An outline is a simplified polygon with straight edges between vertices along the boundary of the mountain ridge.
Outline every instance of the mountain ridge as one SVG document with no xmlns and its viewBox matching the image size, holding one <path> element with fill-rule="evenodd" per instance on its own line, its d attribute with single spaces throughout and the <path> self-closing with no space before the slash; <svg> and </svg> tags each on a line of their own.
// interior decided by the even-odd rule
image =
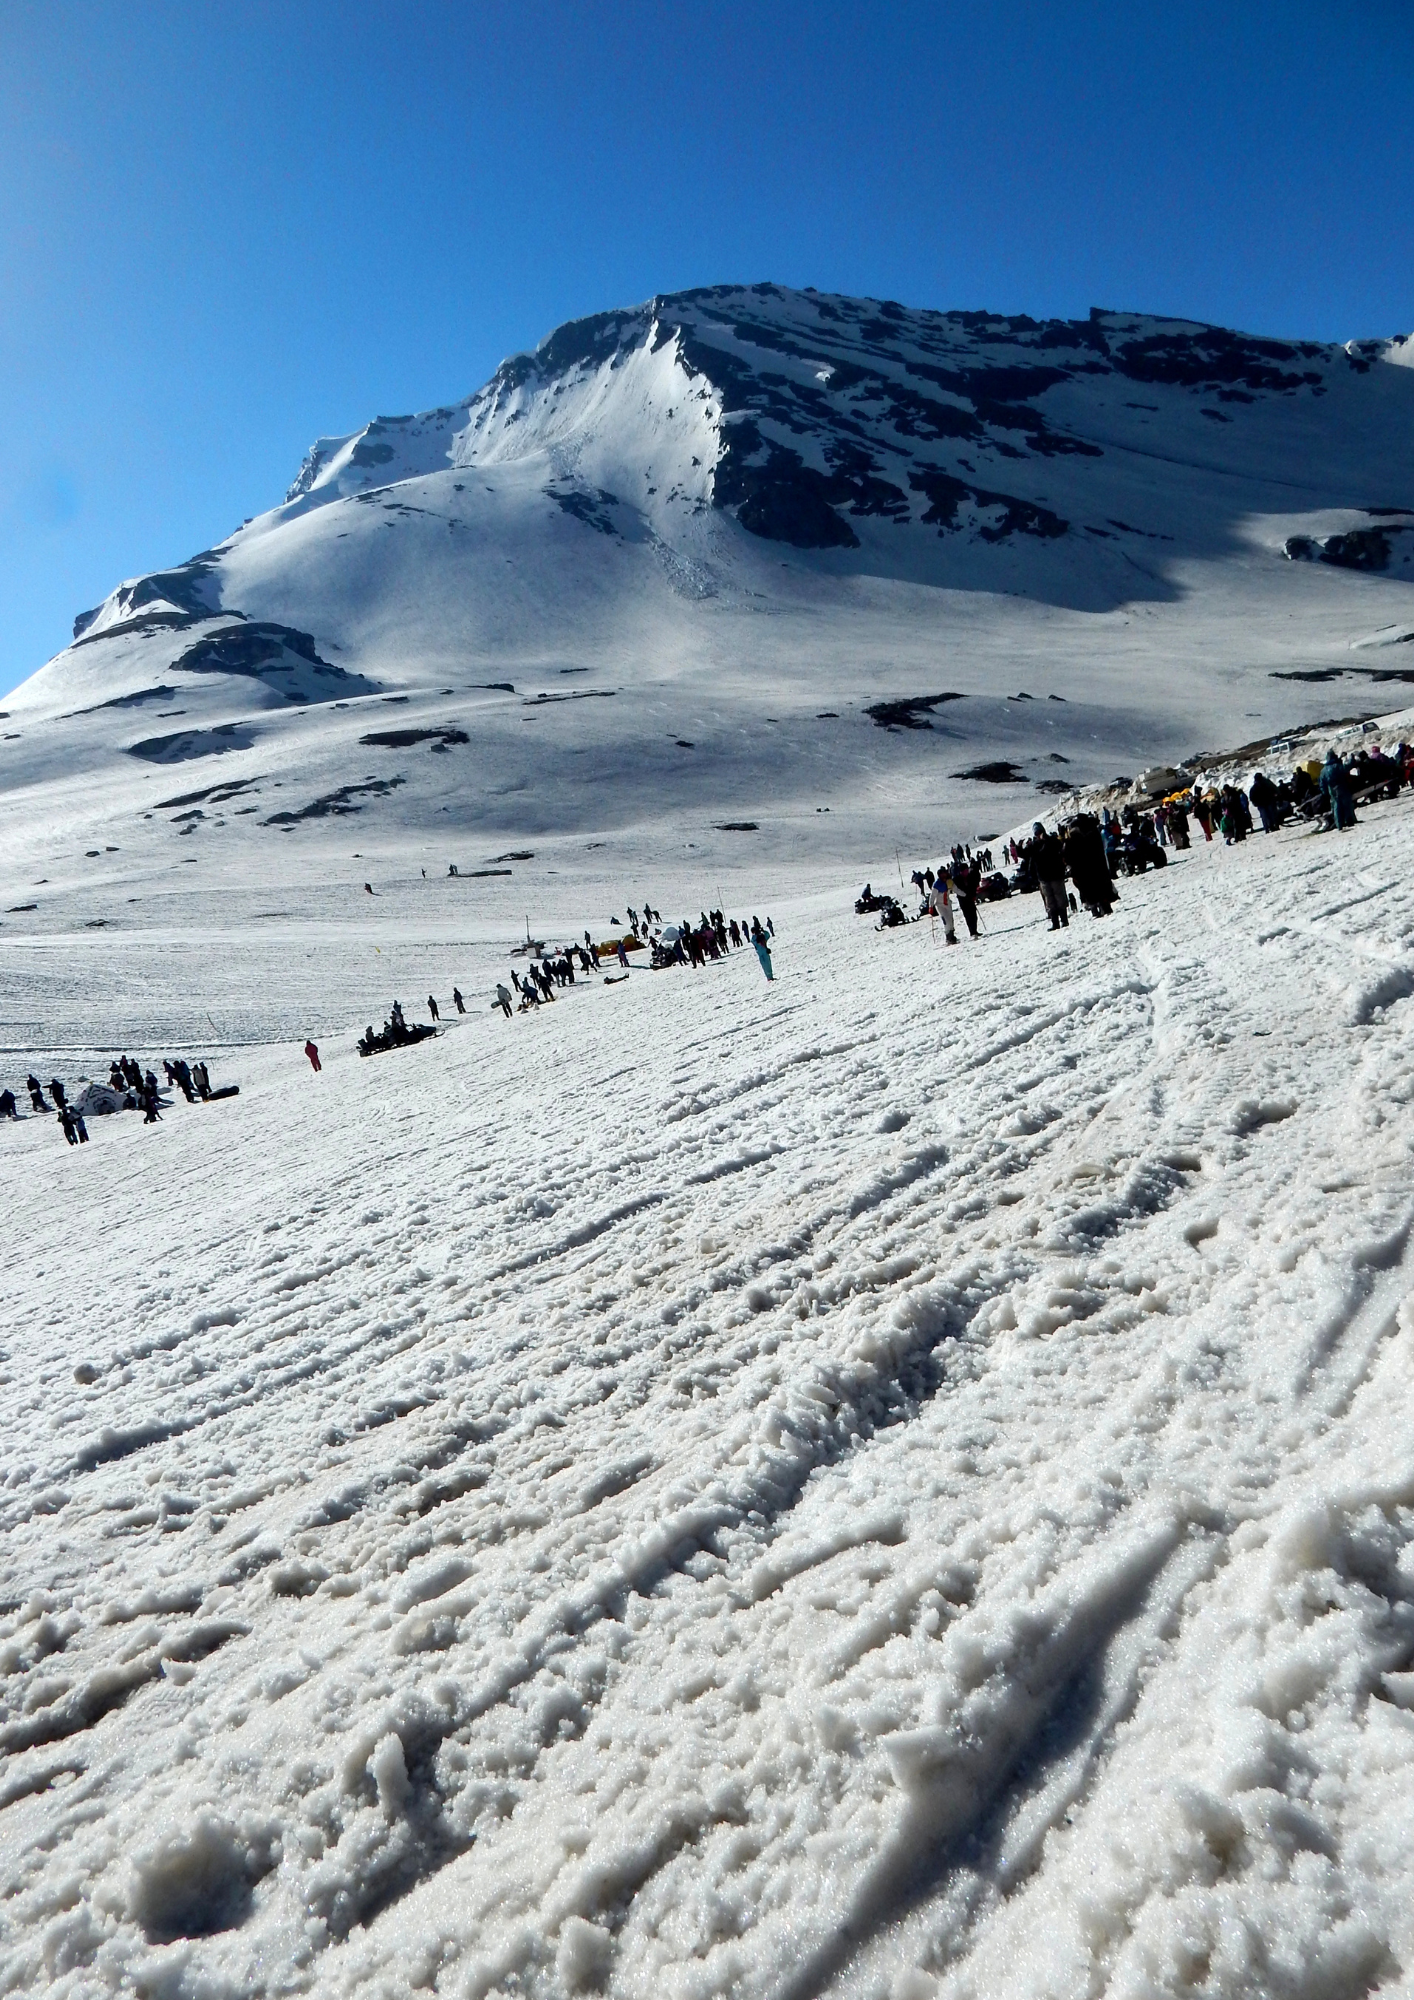
<svg viewBox="0 0 1414 2000">
<path fill-rule="evenodd" d="M 711 845 L 726 816 L 842 845 L 846 824 L 953 829 L 1019 818 L 1064 775 L 1078 784 L 1330 713 L 1332 679 L 1369 692 L 1363 650 L 1414 631 L 1414 341 L 1283 342 L 1188 321 L 1098 309 L 1079 321 L 918 309 L 764 284 L 697 288 L 566 323 L 463 399 L 314 442 L 282 501 L 185 563 L 125 581 L 78 621 L 75 640 L 11 697 L 0 775 L 17 850 L 44 864 L 128 837 L 134 766 L 213 758 L 251 793 L 238 813 L 174 827 L 213 861 L 279 829 L 291 843 L 341 837 L 317 803 L 335 797 L 391 842 L 485 833 L 499 848 L 656 826 L 655 839 Z M 367 711 L 396 701 L 408 741 L 368 747 Z M 922 705 L 917 728 L 880 727 L 877 717 Z M 132 728 L 136 711 L 172 720 L 168 732 Z"/>
</svg>

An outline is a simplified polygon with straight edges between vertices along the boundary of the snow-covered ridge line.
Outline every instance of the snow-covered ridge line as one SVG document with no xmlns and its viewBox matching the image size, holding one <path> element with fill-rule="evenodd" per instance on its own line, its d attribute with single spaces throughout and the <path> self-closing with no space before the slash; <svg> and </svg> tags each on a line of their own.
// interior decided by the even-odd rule
<svg viewBox="0 0 1414 2000">
<path fill-rule="evenodd" d="M 506 360 L 482 389 L 458 404 L 406 417 L 381 417 L 350 437 L 317 441 L 286 498 L 291 502 L 322 491 L 335 495 L 527 448 L 549 434 L 573 432 L 613 375 L 643 349 L 674 346 L 682 396 L 698 376 L 718 402 L 715 464 L 724 449 L 723 428 L 750 427 L 736 454 L 745 467 L 761 461 L 762 437 L 789 453 L 789 436 L 828 421 L 826 411 L 872 377 L 871 395 L 891 402 L 895 444 L 903 434 L 985 440 L 989 429 L 1023 433 L 1032 447 L 1048 433 L 1034 399 L 1076 372 L 1119 374 L 1139 382 L 1175 383 L 1250 402 L 1254 391 L 1322 388 L 1323 371 L 1341 366 L 1361 371 L 1394 355 L 1397 344 L 1281 342 L 1237 335 L 1199 323 L 1093 310 L 1086 322 L 1043 321 L 978 313 L 913 312 L 887 301 L 861 301 L 759 286 L 711 288 L 657 298 L 638 308 L 592 316 L 555 329 L 535 350 Z M 843 429 L 855 446 L 848 474 L 835 467 L 838 500 L 878 504 L 883 489 L 866 477 L 879 469 L 870 453 L 859 454 L 859 424 L 846 417 Z M 811 533 L 845 541 L 817 510 L 791 523 L 790 541 Z M 1082 441 L 1056 434 L 1042 447 L 1049 452 L 1086 450 Z M 738 504 L 750 496 L 729 483 L 717 504 Z M 761 401 L 762 375 L 780 384 L 785 394 Z M 774 487 L 797 469 L 779 458 L 771 471 Z M 764 433 L 746 414 L 759 405 L 768 419 Z M 823 474 L 827 468 L 807 453 L 805 463 Z"/>
</svg>

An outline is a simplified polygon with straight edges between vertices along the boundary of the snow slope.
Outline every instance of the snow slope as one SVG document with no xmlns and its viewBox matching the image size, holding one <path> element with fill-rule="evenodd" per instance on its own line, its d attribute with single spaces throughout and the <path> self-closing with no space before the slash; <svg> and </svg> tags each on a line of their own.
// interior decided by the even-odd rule
<svg viewBox="0 0 1414 2000">
<path fill-rule="evenodd" d="M 1118 314 L 1044 325 L 750 287 L 683 295 L 562 329 L 464 403 L 316 445 L 287 500 L 190 562 L 122 584 L 0 716 L 0 1071 L 103 1075 L 112 1053 L 205 1055 L 234 1101 L 100 1121 L 78 1151 L 38 1116 L 0 1127 L 10 1252 L 0 1268 L 0 1356 L 9 1413 L 0 1498 L 0 1992 L 225 2000 L 278 1994 L 965 1995 L 1347 1995 L 1409 1986 L 1414 1597 L 1408 1259 L 1412 821 L 1400 802 L 1345 835 L 1200 849 L 1055 939 L 1026 899 L 989 912 L 984 940 L 945 952 L 925 926 L 880 936 L 848 912 L 859 883 L 1032 816 L 1055 790 L 1398 701 L 1413 671 L 1410 344 L 1315 347 Z M 646 897 L 675 917 L 715 903 L 776 918 L 778 981 L 754 963 L 587 985 L 508 1023 L 486 1006 L 517 937 L 599 935 Z M 354 1033 L 458 981 L 471 1005 L 435 1045 L 359 1063 Z"/>
<path fill-rule="evenodd" d="M 1404 645 L 1414 628 L 1414 377 L 1404 342 L 1319 346 L 1107 311 L 1075 323 L 934 312 L 762 285 L 679 294 L 563 327 L 464 402 L 317 443 L 284 502 L 185 564 L 125 583 L 79 621 L 75 643 L 7 700 L 0 743 L 0 860 L 20 890 L 85 891 L 109 846 L 148 876 L 193 863 L 222 891 L 325 874 L 357 848 L 407 862 L 429 842 L 440 864 L 543 842 L 604 840 L 628 856 L 710 836 L 719 819 L 756 819 L 765 850 L 844 859 L 861 828 L 878 850 L 989 830 L 1028 817 L 1045 785 L 1098 780 L 1303 721 L 1388 707 L 1379 688 L 1414 676 Z M 964 775 L 991 764 L 1015 774 L 999 784 Z"/>
<path fill-rule="evenodd" d="M 924 925 L 880 936 L 848 912 L 848 892 L 784 866 L 760 880 L 778 926 L 774 987 L 747 952 L 714 969 L 580 984 L 550 1009 L 508 1022 L 484 1009 L 490 945 L 439 939 L 381 898 L 363 935 L 387 991 L 479 994 L 440 1042 L 364 1063 L 337 1037 L 317 1078 L 293 1045 L 212 1056 L 243 1088 L 234 1102 L 106 1121 L 74 1152 L 38 1117 L 3 1132 L 11 1252 L 0 1271 L 8 1420 L 0 1588 L 0 1992 L 76 1995 L 899 1995 L 1322 1995 L 1407 1991 L 1414 1946 L 1414 1425 L 1410 1283 L 1414 820 L 1399 802 L 1337 839 L 1291 834 L 1193 853 L 1125 888 L 1115 917 L 1051 936 L 1029 898 L 989 911 L 984 939 L 947 952 Z M 51 1034 L 107 979 L 144 1054 L 170 1029 L 165 990 L 124 984 L 108 938 L 38 939 L 17 962 L 67 968 Z M 245 934 L 190 898 L 188 946 L 217 1005 L 252 1006 Z M 349 949 L 333 922 L 292 932 L 280 983 L 338 986 Z M 671 908 L 691 891 L 671 856 L 640 888 Z M 567 929 L 582 887 L 561 882 Z"/>
</svg>

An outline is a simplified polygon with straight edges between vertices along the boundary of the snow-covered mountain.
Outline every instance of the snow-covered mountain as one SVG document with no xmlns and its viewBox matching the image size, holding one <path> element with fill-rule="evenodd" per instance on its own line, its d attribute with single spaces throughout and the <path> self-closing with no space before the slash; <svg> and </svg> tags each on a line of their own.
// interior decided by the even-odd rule
<svg viewBox="0 0 1414 2000">
<path fill-rule="evenodd" d="M 358 812 L 361 846 L 429 836 L 473 861 L 488 840 L 612 838 L 631 827 L 710 828 L 726 812 L 756 819 L 764 842 L 829 841 L 824 809 L 931 839 L 1016 820 L 1042 792 L 1304 719 L 1371 706 L 1370 685 L 1414 672 L 1414 338 L 1321 346 L 1097 309 L 1081 322 L 928 311 L 763 285 L 686 292 L 565 325 L 464 401 L 315 443 L 283 502 L 179 567 L 126 582 L 75 623 L 75 641 L 8 700 L 0 841 L 21 875 L 140 839 L 154 866 L 197 847 L 218 867 L 295 839 L 300 852 Z"/>
<path fill-rule="evenodd" d="M 1340 712 L 1389 710 L 1386 744 L 1412 733 L 1414 499 L 1411 343 L 1316 348 L 1103 312 L 1078 325 L 925 313 L 762 287 L 685 295 L 563 329 L 463 404 L 320 441 L 282 504 L 187 563 L 121 585 L 0 721 L 0 1080 L 22 1107 L 0 1130 L 10 1254 L 0 1261 L 0 1357 L 9 1443 L 0 1484 L 0 1995 L 674 2000 L 1055 2000 L 1074 1994 L 1285 2000 L 1410 1991 L 1414 1930 L 1414 1322 L 1408 1104 L 1414 1099 L 1414 826 L 1408 794 L 1362 807 L 1352 830 L 1201 841 L 1053 936 L 1032 896 L 987 906 L 976 940 L 853 916 L 853 889 L 1041 808 L 1048 790 Z M 744 949 L 709 967 L 585 979 L 508 1018 L 489 1004 L 521 937 L 607 936 L 645 897 L 674 919 L 714 903 L 773 922 L 774 978 Z M 221 1096 L 99 1118 L 72 1148 L 34 1097 L 105 1077 L 115 1054 L 207 1060 Z M 361 1062 L 354 1035 L 423 994 L 442 1003 L 438 1039 Z"/>
</svg>

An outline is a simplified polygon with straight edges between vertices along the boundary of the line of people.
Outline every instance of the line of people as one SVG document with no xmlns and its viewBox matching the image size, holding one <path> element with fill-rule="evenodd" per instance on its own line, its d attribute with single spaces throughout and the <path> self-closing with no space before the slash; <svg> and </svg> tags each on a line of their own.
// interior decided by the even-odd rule
<svg viewBox="0 0 1414 2000">
<path fill-rule="evenodd" d="M 641 908 L 627 905 L 631 929 L 620 933 L 611 944 L 600 943 L 586 928 L 583 944 L 572 943 L 548 952 L 544 946 L 535 946 L 523 970 L 509 969 L 510 985 L 497 981 L 491 1005 L 510 1019 L 515 1012 L 529 1012 L 554 1002 L 557 990 L 575 985 L 577 976 L 601 972 L 606 960 L 620 968 L 611 978 L 622 978 L 630 969 L 629 953 L 648 949 L 650 969 L 661 970 L 678 964 L 700 968 L 747 947 L 753 948 L 766 980 L 775 980 L 771 949 L 774 933 L 773 919 L 727 917 L 723 910 L 702 911 L 697 922 L 663 925 L 662 913 L 645 901 Z M 409 1024 L 398 1001 L 380 1032 L 370 1024 L 358 1042 L 359 1054 L 370 1054 L 423 1039 L 436 1031 L 442 1014 L 435 994 L 426 1001 L 431 1025 Z M 451 997 L 459 1015 L 467 1012 L 463 993 L 454 985 Z M 316 1048 L 306 1043 L 305 1052 L 315 1070 L 319 1067 Z"/>
</svg>

